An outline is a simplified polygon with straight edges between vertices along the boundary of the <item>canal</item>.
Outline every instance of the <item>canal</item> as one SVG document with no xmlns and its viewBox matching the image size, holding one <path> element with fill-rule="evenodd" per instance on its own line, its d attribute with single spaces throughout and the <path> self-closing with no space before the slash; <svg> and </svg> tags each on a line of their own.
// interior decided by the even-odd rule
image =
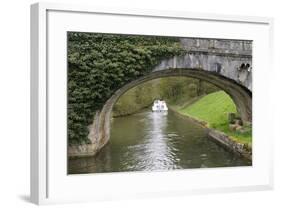
<svg viewBox="0 0 281 208">
<path fill-rule="evenodd" d="M 112 120 L 110 141 L 96 156 L 92 157 L 79 158 L 69 160 L 68 169 L 68 174 L 89 173 L 114 172 L 133 171 L 159 171 L 179 169 L 218 167 L 249 166 L 250 162 L 227 151 L 223 148 L 207 138 L 206 130 L 197 124 L 187 119 L 182 118 L 170 111 L 166 113 L 157 113 L 146 110 L 136 114 L 124 117 L 115 118 Z"/>
</svg>

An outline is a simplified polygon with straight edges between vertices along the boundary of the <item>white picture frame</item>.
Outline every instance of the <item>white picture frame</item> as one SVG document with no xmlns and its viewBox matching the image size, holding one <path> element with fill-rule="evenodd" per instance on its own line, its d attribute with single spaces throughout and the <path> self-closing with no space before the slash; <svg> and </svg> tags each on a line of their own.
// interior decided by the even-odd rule
<svg viewBox="0 0 281 208">
<path fill-rule="evenodd" d="M 273 22 L 272 18 L 235 16 L 191 13 L 191 12 L 144 10 L 113 8 L 102 8 L 86 5 L 57 4 L 49 3 L 39 3 L 31 5 L 31 202 L 39 204 L 108 200 L 126 198 L 133 198 L 201 193 L 262 190 L 272 189 L 273 185 L 273 141 L 271 133 L 266 131 L 270 127 L 271 115 L 267 113 L 266 109 L 272 102 L 269 91 L 270 77 L 261 71 L 266 67 L 267 72 L 272 70 L 272 34 Z M 133 34 L 167 35 L 169 36 L 247 39 L 254 40 L 253 53 L 253 64 L 254 68 L 253 77 L 253 163 L 252 167 L 194 169 L 165 172 L 141 173 L 117 173 L 107 174 L 67 175 L 66 168 L 66 96 L 59 93 L 66 93 L 66 36 L 65 31 L 98 32 Z M 187 32 L 180 25 L 191 26 L 195 24 L 199 26 Z M 168 30 L 166 26 L 170 26 L 173 30 Z M 155 29 L 155 23 L 160 27 Z"/>
</svg>

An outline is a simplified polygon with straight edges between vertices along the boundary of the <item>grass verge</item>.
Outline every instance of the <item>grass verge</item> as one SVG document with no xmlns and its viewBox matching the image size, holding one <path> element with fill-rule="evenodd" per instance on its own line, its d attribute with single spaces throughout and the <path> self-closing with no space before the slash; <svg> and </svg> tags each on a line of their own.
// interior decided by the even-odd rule
<svg viewBox="0 0 281 208">
<path fill-rule="evenodd" d="M 194 118 L 198 120 L 207 122 L 207 126 L 211 128 L 216 129 L 223 132 L 238 142 L 247 144 L 251 146 L 252 140 L 252 131 L 251 126 L 244 126 L 245 132 L 242 133 L 237 131 L 233 131 L 229 129 L 229 125 L 228 116 L 229 113 L 237 113 L 236 107 L 230 96 L 223 91 L 216 91 L 218 92 L 211 93 L 201 98 L 195 102 L 188 106 L 180 109 L 177 109 L 181 114 L 189 116 Z"/>
</svg>

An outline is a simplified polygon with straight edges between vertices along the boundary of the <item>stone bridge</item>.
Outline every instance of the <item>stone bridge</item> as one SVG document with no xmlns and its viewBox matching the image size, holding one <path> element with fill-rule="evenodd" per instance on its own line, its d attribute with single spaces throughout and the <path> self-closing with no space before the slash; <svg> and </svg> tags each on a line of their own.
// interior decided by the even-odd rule
<svg viewBox="0 0 281 208">
<path fill-rule="evenodd" d="M 176 56 L 170 59 L 164 59 L 148 74 L 127 84 L 115 92 L 109 100 L 105 104 L 103 108 L 100 112 L 96 112 L 93 123 L 90 127 L 89 139 L 91 140 L 91 144 L 87 144 L 76 146 L 70 146 L 68 149 L 68 156 L 88 156 L 93 155 L 109 141 L 110 135 L 110 127 L 111 113 L 114 105 L 123 94 L 130 89 L 142 83 L 158 78 L 176 76 L 185 76 L 200 79 L 212 83 L 223 90 L 230 95 L 236 105 L 238 111 L 243 121 L 251 122 L 252 118 L 252 41 L 238 40 L 209 39 L 189 38 L 181 38 L 181 45 L 186 51 L 185 56 Z"/>
</svg>

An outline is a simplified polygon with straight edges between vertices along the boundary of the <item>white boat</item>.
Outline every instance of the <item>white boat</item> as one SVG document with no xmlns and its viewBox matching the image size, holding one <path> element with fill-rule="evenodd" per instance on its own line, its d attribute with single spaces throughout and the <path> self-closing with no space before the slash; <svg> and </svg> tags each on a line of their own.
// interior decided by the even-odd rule
<svg viewBox="0 0 281 208">
<path fill-rule="evenodd" d="M 159 112 L 164 111 L 168 111 L 168 108 L 165 101 L 163 100 L 155 100 L 152 107 L 152 111 L 156 111 Z"/>
</svg>

